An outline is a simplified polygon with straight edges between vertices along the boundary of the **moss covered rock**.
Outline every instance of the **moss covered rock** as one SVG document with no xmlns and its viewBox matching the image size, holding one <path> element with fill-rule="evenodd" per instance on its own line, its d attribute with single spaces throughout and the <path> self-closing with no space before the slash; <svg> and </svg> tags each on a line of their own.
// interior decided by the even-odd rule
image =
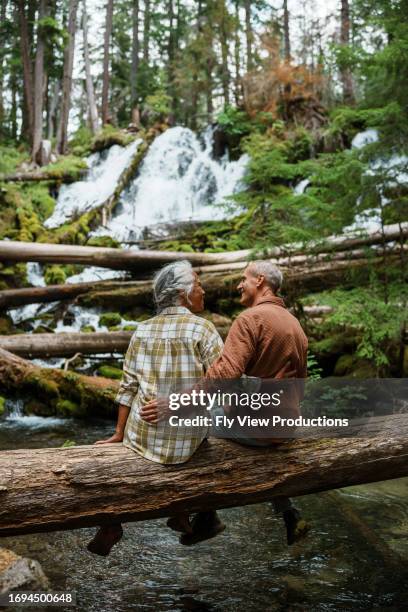
<svg viewBox="0 0 408 612">
<path fill-rule="evenodd" d="M 94 326 L 90 325 L 85 325 L 81 327 L 80 330 L 83 333 L 92 333 L 96 331 Z"/>
<path fill-rule="evenodd" d="M 6 399 L 4 397 L 0 396 L 0 417 L 4 415 L 6 408 L 5 409 Z"/>
<path fill-rule="evenodd" d="M 85 416 L 86 412 L 84 408 L 79 404 L 73 401 L 66 399 L 59 399 L 56 404 L 56 414 L 63 417 L 82 418 Z"/>
<path fill-rule="evenodd" d="M 107 365 L 103 365 L 98 368 L 98 373 L 99 375 L 104 377 L 118 380 L 122 378 L 122 370 L 113 366 Z"/>
<path fill-rule="evenodd" d="M 108 327 L 109 328 L 118 325 L 120 325 L 122 319 L 120 314 L 118 313 L 110 312 L 112 313 L 105 313 L 99 317 L 99 325 Z"/>
</svg>

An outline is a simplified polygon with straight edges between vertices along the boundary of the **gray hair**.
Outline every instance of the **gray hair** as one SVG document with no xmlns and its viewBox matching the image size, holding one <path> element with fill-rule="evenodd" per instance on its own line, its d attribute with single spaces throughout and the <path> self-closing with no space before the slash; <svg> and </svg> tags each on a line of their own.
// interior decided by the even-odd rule
<svg viewBox="0 0 408 612">
<path fill-rule="evenodd" d="M 266 284 L 276 293 L 280 288 L 282 284 L 283 279 L 283 275 L 279 268 L 269 260 L 257 260 L 249 263 L 248 265 L 251 266 L 251 271 L 255 275 L 264 275 Z"/>
<path fill-rule="evenodd" d="M 188 297 L 192 290 L 194 283 L 194 274 L 191 263 L 186 260 L 183 260 L 168 264 L 155 274 L 153 281 L 153 295 L 157 310 L 159 312 L 168 307 L 180 305 L 181 298 L 180 291 L 184 291 L 188 301 Z"/>
</svg>

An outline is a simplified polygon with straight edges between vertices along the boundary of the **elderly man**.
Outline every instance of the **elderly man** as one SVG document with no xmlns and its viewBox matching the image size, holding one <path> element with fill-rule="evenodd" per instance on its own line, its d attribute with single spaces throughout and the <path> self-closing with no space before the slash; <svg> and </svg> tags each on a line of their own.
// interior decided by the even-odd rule
<svg viewBox="0 0 408 612">
<path fill-rule="evenodd" d="M 282 285 L 282 274 L 278 268 L 270 262 L 262 260 L 251 262 L 246 268 L 237 288 L 241 296 L 240 301 L 242 305 L 247 307 L 233 322 L 222 353 L 206 372 L 206 378 L 217 379 L 236 379 L 244 375 L 265 379 L 276 379 L 291 378 L 304 379 L 307 375 L 307 350 L 308 342 L 298 320 L 286 309 L 283 299 L 276 295 Z M 274 501 L 275 510 L 283 515 L 286 527 L 288 544 L 292 544 L 306 534 L 308 526 L 288 498 L 279 498 Z M 245 445 L 258 446 L 267 446 L 275 444 L 274 440 L 260 440 L 235 436 L 234 440 Z M 142 419 L 153 421 L 157 419 L 157 407 L 154 402 L 146 405 L 141 412 Z M 195 535 L 186 534 L 183 538 L 186 542 Z"/>
</svg>

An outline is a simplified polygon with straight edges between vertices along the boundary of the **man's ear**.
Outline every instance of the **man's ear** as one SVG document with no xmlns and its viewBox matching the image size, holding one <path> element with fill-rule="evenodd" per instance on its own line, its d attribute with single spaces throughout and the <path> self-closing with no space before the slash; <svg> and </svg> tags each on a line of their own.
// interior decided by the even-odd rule
<svg viewBox="0 0 408 612">
<path fill-rule="evenodd" d="M 261 274 L 262 275 L 258 275 L 257 278 L 256 283 L 257 287 L 261 287 L 264 284 L 265 280 L 265 276 Z"/>
</svg>

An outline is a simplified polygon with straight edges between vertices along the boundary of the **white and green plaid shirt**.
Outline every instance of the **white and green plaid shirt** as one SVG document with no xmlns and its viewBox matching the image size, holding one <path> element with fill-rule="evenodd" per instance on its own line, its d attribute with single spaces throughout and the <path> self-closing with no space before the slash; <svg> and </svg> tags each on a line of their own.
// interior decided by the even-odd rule
<svg viewBox="0 0 408 612">
<path fill-rule="evenodd" d="M 211 364 L 220 356 L 223 346 L 222 339 L 212 323 L 191 313 L 187 308 L 178 306 L 164 309 L 160 314 L 138 325 L 132 337 L 125 359 L 121 384 L 116 399 L 118 403 L 131 407 L 124 435 L 123 445 L 137 452 L 147 459 L 161 463 L 172 464 L 185 462 L 191 457 L 208 433 L 208 428 L 171 426 L 166 423 L 150 424 L 142 420 L 139 415 L 139 409 L 150 400 L 156 397 L 164 380 L 166 385 L 194 380 L 202 377 Z"/>
</svg>

